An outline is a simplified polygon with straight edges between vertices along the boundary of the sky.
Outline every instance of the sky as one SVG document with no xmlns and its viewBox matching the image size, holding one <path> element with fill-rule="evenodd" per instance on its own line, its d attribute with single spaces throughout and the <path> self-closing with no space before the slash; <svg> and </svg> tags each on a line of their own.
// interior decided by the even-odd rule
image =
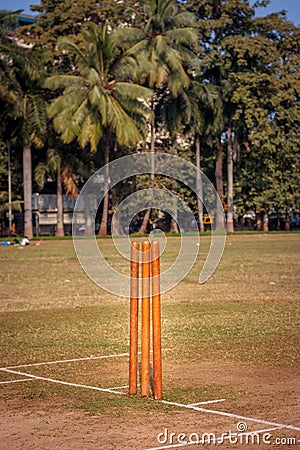
<svg viewBox="0 0 300 450">
<path fill-rule="evenodd" d="M 296 25 L 300 25 L 300 0 L 271 0 L 270 5 L 265 8 L 258 8 L 257 11 L 258 15 L 264 15 L 269 13 L 276 12 L 280 11 L 284 9 L 288 11 L 288 20 L 293 21 Z M 23 9 L 25 13 L 30 14 L 30 4 L 38 4 L 41 2 L 38 0 L 0 0 L 0 9 L 14 10 Z M 255 0 L 250 0 L 250 3 L 253 4 Z"/>
</svg>

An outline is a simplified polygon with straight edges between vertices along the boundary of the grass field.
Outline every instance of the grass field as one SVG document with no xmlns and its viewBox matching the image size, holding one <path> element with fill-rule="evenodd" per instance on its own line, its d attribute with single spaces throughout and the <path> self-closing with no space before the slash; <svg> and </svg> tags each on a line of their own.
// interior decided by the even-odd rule
<svg viewBox="0 0 300 450">
<path fill-rule="evenodd" d="M 228 235 L 225 251 L 218 269 L 206 284 L 198 285 L 197 279 L 210 243 L 209 237 L 201 237 L 201 251 L 193 271 L 175 288 L 162 296 L 162 322 L 164 378 L 163 385 L 165 403 L 74 386 L 79 384 L 104 389 L 119 387 L 128 384 L 129 312 L 128 300 L 111 295 L 92 283 L 79 266 L 71 240 L 45 241 L 43 246 L 0 248 L 1 270 L 1 368 L 24 365 L 27 367 L 11 369 L 24 375 L 0 370 L 0 383 L 3 439 L 0 448 L 75 448 L 138 449 L 159 447 L 156 435 L 167 427 L 176 432 L 189 430 L 221 433 L 229 429 L 236 430 L 237 417 L 256 418 L 248 427 L 268 428 L 267 422 L 284 425 L 276 428 L 276 433 L 289 439 L 300 436 L 297 397 L 299 393 L 299 312 L 300 234 Z M 166 403 L 189 405 L 218 399 L 222 402 L 207 406 L 224 414 L 207 413 Z M 172 256 L 172 250 L 178 246 L 178 238 L 168 237 L 168 249 L 162 263 L 168 265 Z M 114 258 L 113 241 L 104 239 L 100 245 L 109 260 Z M 89 359 L 54 364 L 34 365 L 43 362 L 59 361 L 81 358 Z M 117 354 L 124 356 L 99 359 L 93 357 Z M 31 375 L 36 377 L 27 382 L 9 382 L 27 378 Z M 294 428 L 286 429 L 284 424 L 293 424 Z M 227 441 L 221 448 L 232 448 Z M 70 384 L 54 383 L 53 379 Z M 47 412 L 48 426 L 43 418 Z"/>
</svg>

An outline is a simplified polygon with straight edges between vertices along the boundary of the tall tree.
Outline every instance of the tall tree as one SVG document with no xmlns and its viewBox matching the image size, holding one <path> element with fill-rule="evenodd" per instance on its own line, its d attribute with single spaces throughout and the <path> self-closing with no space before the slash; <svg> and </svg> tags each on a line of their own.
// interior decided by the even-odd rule
<svg viewBox="0 0 300 450">
<path fill-rule="evenodd" d="M 0 45 L 1 58 L 0 67 L 1 78 L 0 87 L 0 102 L 4 103 L 4 112 L 9 110 L 8 117 L 4 120 L 7 125 L 17 137 L 19 142 L 23 147 L 23 178 L 24 200 L 24 234 L 31 238 L 33 234 L 32 221 L 32 208 L 31 204 L 32 188 L 32 146 L 39 147 L 43 146 L 43 137 L 45 133 L 46 126 L 45 105 L 42 95 L 41 83 L 43 76 L 43 53 L 34 49 L 28 49 L 20 48 L 17 43 L 2 35 Z"/>
<path fill-rule="evenodd" d="M 194 52 L 198 41 L 198 36 L 195 26 L 195 18 L 193 14 L 180 11 L 178 2 L 174 0 L 147 0 L 138 3 L 131 10 L 145 22 L 144 26 L 139 28 L 119 29 L 117 33 L 125 44 L 129 44 L 130 48 L 126 51 L 126 56 L 137 60 L 140 68 L 139 79 L 145 85 L 154 90 L 151 107 L 154 114 L 150 127 L 150 150 L 153 154 L 155 150 L 155 132 L 156 122 L 155 118 L 160 98 L 164 90 L 168 90 L 171 96 L 176 98 L 183 89 L 188 87 L 190 82 L 188 70 L 193 71 L 199 66 L 199 60 Z M 147 209 L 140 231 L 145 233 L 150 213 Z M 154 159 L 152 156 L 150 181 L 150 185 L 154 186 Z"/>
<path fill-rule="evenodd" d="M 61 1 L 55 0 L 41 0 L 39 4 L 31 6 L 31 10 L 38 13 L 37 19 L 37 23 L 31 24 L 25 27 L 21 32 L 30 32 L 33 38 L 38 38 L 38 45 L 44 46 L 55 49 L 57 41 L 62 36 L 75 36 L 80 34 L 82 25 L 86 22 L 100 23 L 104 19 L 105 21 L 104 10 L 107 14 L 108 7 L 117 6 L 115 1 L 110 1 L 107 6 L 103 5 L 100 6 L 98 0 L 78 0 L 75 2 L 68 0 Z"/>
<path fill-rule="evenodd" d="M 119 60 L 118 42 L 114 35 L 109 33 L 106 25 L 99 25 L 89 23 L 82 31 L 77 45 L 72 39 L 62 37 L 59 41 L 59 46 L 75 57 L 76 68 L 74 74 L 52 76 L 46 80 L 46 86 L 50 89 L 62 89 L 63 93 L 52 102 L 48 110 L 50 117 L 54 119 L 54 125 L 57 132 L 61 134 L 63 142 L 69 143 L 76 139 L 82 148 L 89 144 L 92 151 L 96 151 L 101 138 L 105 139 L 104 157 L 106 168 L 106 176 L 104 186 L 105 193 L 100 231 L 100 235 L 106 235 L 107 231 L 108 199 L 108 188 L 109 178 L 108 167 L 111 138 L 112 132 L 114 132 L 118 143 L 122 145 L 133 145 L 137 144 L 145 130 L 145 125 L 147 118 L 149 121 L 150 112 L 144 101 L 152 95 L 152 91 L 126 80 L 126 65 Z"/>
<path fill-rule="evenodd" d="M 220 130 L 222 125 L 221 116 L 221 106 L 218 91 L 212 84 L 204 83 L 200 76 L 191 78 L 190 84 L 188 89 L 184 89 L 175 99 L 167 92 L 164 98 L 162 98 L 159 105 L 160 109 L 159 120 L 165 124 L 166 129 L 175 142 L 178 136 L 191 137 L 194 144 L 195 157 L 194 161 L 199 170 L 201 170 L 201 147 L 203 143 L 211 142 L 211 134 L 216 133 L 216 129 Z M 198 193 L 197 204 L 200 231 L 204 231 L 203 216 L 203 204 L 200 200 L 203 196 L 201 175 L 197 178 L 197 189 Z"/>
<path fill-rule="evenodd" d="M 295 186 L 297 182 L 298 172 L 299 146 L 295 143 L 299 137 L 299 99 L 300 95 L 299 58 L 300 30 L 279 14 L 273 14 L 263 19 L 259 18 L 255 19 L 253 36 L 248 40 L 247 46 L 240 43 L 236 43 L 240 49 L 238 63 L 250 66 L 252 71 L 240 71 L 235 78 L 236 88 L 233 99 L 237 106 L 235 121 L 240 125 L 237 129 L 239 136 L 248 135 L 248 144 L 239 164 L 241 175 L 237 177 L 236 189 L 240 191 L 240 204 L 256 210 L 259 217 L 259 226 L 267 232 L 268 228 L 267 218 L 270 208 L 285 214 L 288 220 L 287 211 L 291 208 L 297 208 L 298 201 Z M 252 181 L 254 175 L 256 180 L 255 185 Z M 245 173 L 246 168 L 249 173 Z"/>
<path fill-rule="evenodd" d="M 43 188 L 47 182 L 48 176 L 53 177 L 56 181 L 57 205 L 57 221 L 56 236 L 64 236 L 63 207 L 63 186 L 66 194 L 73 197 L 77 197 L 78 192 L 77 179 L 78 178 L 73 169 L 74 164 L 70 165 L 74 160 L 74 156 L 64 151 L 60 151 L 57 149 L 53 149 L 49 148 L 47 152 L 47 157 L 45 162 L 40 162 L 35 169 L 35 180 L 40 188 Z"/>
<path fill-rule="evenodd" d="M 219 87 L 222 95 L 224 124 L 227 137 L 227 203 L 228 207 L 227 218 L 227 227 L 228 231 L 234 231 L 233 222 L 233 145 L 234 129 L 233 118 L 235 111 L 235 107 L 231 101 L 234 88 L 229 79 L 231 73 L 235 71 L 234 65 L 229 66 L 226 52 L 225 43 L 232 38 L 236 36 L 246 36 L 251 30 L 252 18 L 254 14 L 254 8 L 250 7 L 249 3 L 242 0 L 206 0 L 200 4 L 191 0 L 190 5 L 187 7 L 197 14 L 199 22 L 200 40 L 203 46 L 206 57 L 202 60 L 206 70 L 205 77 Z M 223 196 L 222 187 L 222 152 L 221 133 L 217 147 L 216 172 L 217 188 L 221 200 Z"/>
</svg>

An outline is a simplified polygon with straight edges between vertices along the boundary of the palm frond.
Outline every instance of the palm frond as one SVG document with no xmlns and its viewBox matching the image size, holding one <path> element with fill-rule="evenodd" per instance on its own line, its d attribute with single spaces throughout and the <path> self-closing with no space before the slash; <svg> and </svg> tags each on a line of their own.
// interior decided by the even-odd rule
<svg viewBox="0 0 300 450">
<path fill-rule="evenodd" d="M 46 108 L 45 104 L 43 100 L 40 96 L 36 95 L 30 95 L 26 97 L 26 105 L 24 113 L 24 132 L 26 139 L 32 142 L 37 148 L 41 148 L 44 143 L 44 139 L 46 132 Z"/>
<path fill-rule="evenodd" d="M 87 115 L 83 123 L 79 134 L 78 135 L 78 141 L 79 145 L 83 148 L 89 144 L 90 144 L 92 151 L 96 151 L 99 142 L 103 134 L 103 129 L 101 125 L 100 119 L 92 121 L 91 115 Z"/>
<path fill-rule="evenodd" d="M 177 29 L 173 29 L 166 31 L 166 36 L 173 42 L 177 45 L 181 45 L 191 47 L 196 47 L 198 43 L 198 36 L 196 31 L 192 28 L 186 28 L 182 29 L 178 28 Z"/>
<path fill-rule="evenodd" d="M 121 145 L 136 145 L 140 141 L 141 137 L 140 133 L 136 124 L 132 118 L 128 115 L 118 102 L 114 99 L 112 99 L 111 104 L 112 109 L 114 113 L 111 117 L 112 121 L 112 125 L 116 132 L 117 142 Z"/>
<path fill-rule="evenodd" d="M 123 27 L 125 28 L 117 28 L 112 35 L 112 40 L 115 46 L 119 46 L 124 47 L 124 44 L 129 44 L 131 45 L 141 41 L 145 36 L 145 34 L 143 30 L 139 28 L 127 28 Z"/>
<path fill-rule="evenodd" d="M 51 173 L 54 174 L 60 173 L 60 172 L 62 161 L 61 155 L 57 149 L 50 148 L 47 152 L 47 158 L 48 168 Z"/>
<path fill-rule="evenodd" d="M 48 170 L 47 165 L 43 163 L 39 163 L 36 167 L 34 173 L 34 177 L 37 184 L 40 189 L 42 189 L 45 185 L 47 180 L 47 176 Z"/>
<path fill-rule="evenodd" d="M 197 26 L 196 18 L 194 14 L 186 11 L 184 12 L 178 13 L 172 17 L 171 24 L 171 26 L 175 28 L 177 27 L 182 28 L 184 29 L 193 25 L 193 28 L 196 28 Z"/>
<path fill-rule="evenodd" d="M 61 175 L 65 190 L 67 195 L 71 196 L 75 198 L 78 196 L 77 176 L 74 172 L 71 165 L 67 164 L 63 168 L 61 172 Z"/>
<path fill-rule="evenodd" d="M 85 78 L 77 75 L 56 75 L 47 78 L 44 83 L 44 87 L 51 90 L 57 90 L 57 89 L 70 87 L 70 85 L 72 85 L 72 89 L 81 88 L 85 83 Z"/>
<path fill-rule="evenodd" d="M 58 42 L 57 44 L 59 49 L 69 52 L 72 54 L 76 55 L 77 59 L 83 61 L 87 58 L 85 54 L 82 50 L 79 45 L 70 38 L 65 36 L 58 38 Z"/>
<path fill-rule="evenodd" d="M 126 98 L 134 99 L 139 102 L 139 99 L 143 100 L 147 100 L 151 98 L 153 94 L 153 90 L 149 88 L 132 83 L 124 82 L 118 81 L 120 82 L 116 82 L 115 86 L 115 90 L 118 95 L 125 99 Z"/>
</svg>

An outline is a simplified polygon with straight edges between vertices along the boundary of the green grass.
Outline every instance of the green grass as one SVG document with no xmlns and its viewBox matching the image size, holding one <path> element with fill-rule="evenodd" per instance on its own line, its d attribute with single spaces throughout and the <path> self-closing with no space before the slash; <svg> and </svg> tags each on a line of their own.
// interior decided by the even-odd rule
<svg viewBox="0 0 300 450">
<path fill-rule="evenodd" d="M 294 367 L 298 364 L 299 326 L 299 266 L 300 240 L 297 234 L 255 235 L 229 235 L 223 258 L 217 270 L 209 281 L 203 285 L 196 283 L 210 243 L 209 237 L 201 237 L 201 252 L 193 270 L 177 287 L 163 295 L 162 314 L 162 328 L 166 384 L 165 396 L 178 401 L 190 401 L 194 398 L 208 399 L 221 394 L 220 387 L 212 384 L 198 387 L 192 381 L 184 386 L 168 375 L 168 370 L 177 365 L 184 367 L 193 364 L 218 363 L 255 364 L 276 367 Z M 16 247 L 0 248 L 1 271 L 0 276 L 1 284 L 0 323 L 1 367 L 29 363 L 127 352 L 129 341 L 129 300 L 107 293 L 91 282 L 80 267 L 71 240 L 48 240 L 41 246 L 31 245 L 23 249 Z M 155 407 L 163 411 L 166 407 L 150 401 L 98 393 L 74 388 L 36 381 L 12 386 L 7 390 L 1 389 L 2 395 L 51 399 L 57 404 L 84 409 L 91 412 L 102 411 L 109 407 L 115 415 L 124 414 L 130 406 L 142 412 Z M 73 382 L 107 387 L 127 383 L 127 359 L 119 359 L 87 361 L 70 364 L 25 368 L 29 373 Z M 118 259 L 111 240 L 103 240 L 98 242 L 105 256 L 120 268 L 127 270 L 127 263 Z M 163 258 L 162 267 L 170 266 L 179 244 L 179 238 L 168 237 L 168 249 Z M 11 375 L 0 372 L 1 380 L 14 379 Z M 229 397 L 234 395 L 230 387 L 224 387 Z"/>
</svg>

